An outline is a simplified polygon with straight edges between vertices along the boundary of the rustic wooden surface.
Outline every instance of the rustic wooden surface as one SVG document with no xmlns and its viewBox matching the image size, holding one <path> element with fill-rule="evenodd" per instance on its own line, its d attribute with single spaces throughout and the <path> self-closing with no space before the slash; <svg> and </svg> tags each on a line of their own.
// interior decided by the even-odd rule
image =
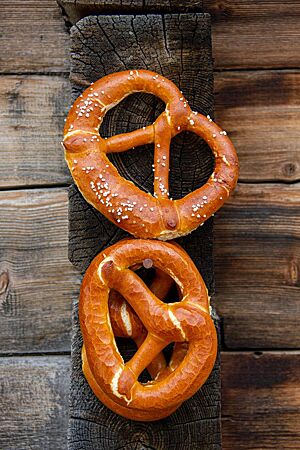
<svg viewBox="0 0 300 450">
<path fill-rule="evenodd" d="M 295 203 L 299 195 L 299 131 L 300 126 L 299 77 L 299 4 L 293 1 L 270 0 L 266 1 L 212 1 L 207 5 L 213 17 L 213 51 L 215 59 L 215 95 L 216 117 L 229 132 L 238 150 L 241 163 L 241 182 L 231 203 L 224 207 L 215 219 L 217 304 L 222 315 L 226 348 L 256 348 L 263 353 L 259 359 L 261 366 L 254 364 L 258 355 L 239 351 L 222 353 L 223 385 L 223 449 L 228 450 L 253 449 L 299 449 L 299 353 L 291 350 L 299 347 L 299 335 L 295 326 L 299 305 L 299 229 L 295 220 Z M 70 181 L 67 169 L 63 167 L 60 146 L 62 124 L 58 118 L 68 109 L 69 34 L 54 0 L 16 0 L 1 2 L 0 93 L 1 150 L 6 155 L 0 161 L 1 204 L 0 283 L 0 316 L 1 354 L 31 354 L 27 359 L 26 385 L 30 386 L 32 394 L 29 404 L 28 397 L 15 394 L 24 379 L 24 356 L 2 357 L 0 442 L 1 449 L 27 448 L 40 449 L 43 441 L 46 449 L 65 450 L 68 379 L 59 376 L 59 371 L 69 367 L 69 356 L 47 356 L 46 384 L 41 384 L 35 372 L 41 358 L 40 353 L 69 353 L 70 343 L 69 339 L 71 300 L 77 298 L 80 275 L 67 261 L 67 193 L 65 188 L 53 189 L 55 185 L 67 186 Z M 46 252 L 50 254 L 49 279 L 45 269 L 39 277 L 40 266 L 47 265 Z M 62 271 L 67 271 L 66 287 L 59 281 L 54 294 L 53 284 L 63 278 Z M 290 348 L 289 352 L 264 352 L 265 348 Z M 59 358 L 60 370 L 52 370 L 52 358 Z M 63 391 L 63 400 L 56 409 L 50 399 L 60 398 Z M 47 139 L 38 131 L 43 117 Z M 14 361 L 13 371 L 3 369 L 10 362 Z M 262 311 L 270 314 L 268 323 L 264 322 Z M 245 295 L 249 284 L 252 302 Z M 10 390 L 15 376 L 19 385 Z M 7 276 L 2 273 L 8 271 L 10 282 L 7 292 Z M 16 202 L 12 199 L 19 192 L 21 200 Z M 34 325 L 36 320 L 40 331 L 35 334 Z M 237 333 L 237 316 L 242 325 Z M 223 230 L 227 235 L 223 251 Z M 19 188 L 18 192 L 8 192 L 13 188 Z M 248 212 L 248 202 L 251 206 L 251 216 Z M 260 281 L 255 288 L 255 276 Z M 22 339 L 14 338 L 17 331 Z M 2 206 L 6 198 L 5 214 Z M 16 99 L 16 89 L 21 100 Z M 263 387 L 264 378 L 269 383 Z M 242 250 L 243 258 L 237 258 Z M 250 307 L 253 301 L 257 309 Z"/>
<path fill-rule="evenodd" d="M 239 180 L 243 182 L 271 182 L 276 181 L 291 182 L 300 181 L 300 154 L 299 150 L 300 130 L 300 108 L 299 104 L 300 92 L 300 72 L 296 70 L 286 71 L 277 71 L 273 70 L 263 71 L 259 70 L 252 72 L 227 72 L 215 74 L 215 96 L 216 118 L 230 134 L 238 150 L 241 168 Z"/>
<path fill-rule="evenodd" d="M 215 251 L 217 304 L 219 314 L 223 318 L 224 332 L 224 342 L 227 348 L 300 348 L 299 321 L 300 314 L 299 277 L 299 267 L 300 249 L 299 245 L 300 229 L 300 183 L 290 185 L 260 184 L 250 186 L 241 184 L 225 206 L 216 217 L 215 223 L 217 243 L 214 247 Z"/>
<path fill-rule="evenodd" d="M 257 0 L 245 2 L 244 0 L 202 0 L 196 1 L 166 0 L 158 2 L 154 0 L 123 0 L 120 5 L 120 0 L 98 0 L 91 2 L 84 0 L 59 0 L 72 23 L 87 15 L 111 13 L 115 11 L 126 13 L 136 13 L 142 10 L 149 13 L 160 11 L 168 12 L 191 11 L 203 11 L 211 14 L 213 21 L 213 35 L 215 68 L 274 67 L 299 67 L 299 39 L 295 41 L 295 37 L 299 36 L 299 26 L 300 6 L 299 2 L 293 0 L 283 1 L 277 0 L 265 1 Z M 251 27 L 251 33 L 247 32 Z"/>
<path fill-rule="evenodd" d="M 282 450 L 286 449 L 295 450 L 300 449 L 299 411 L 300 401 L 300 355 L 298 351 L 288 353 L 284 352 L 226 353 L 222 355 L 222 406 L 222 425 L 224 445 L 222 450 L 252 450 L 271 449 Z"/>
<path fill-rule="evenodd" d="M 263 449 L 288 450 L 300 450 L 299 415 L 300 351 L 288 352 L 222 352 L 222 426 L 223 450 L 259 450 Z M 0 385 L 1 389 L 0 404 L 2 414 L 0 430 L 1 450 L 22 450 L 26 449 L 37 450 L 65 450 L 68 418 L 67 400 L 69 389 L 70 357 L 65 356 L 6 357 L 0 359 Z M 88 415 L 82 417 L 82 422 L 88 433 L 91 429 Z M 137 443 L 135 448 L 139 448 L 140 438 L 144 430 L 142 426 L 136 434 Z M 156 436 L 149 436 L 148 442 L 155 442 Z M 177 427 L 173 433 L 179 433 Z"/>
<path fill-rule="evenodd" d="M 176 83 L 185 93 L 192 108 L 199 110 L 203 113 L 213 115 L 213 90 L 210 30 L 210 19 L 206 14 L 184 15 L 169 15 L 105 16 L 84 18 L 71 29 L 71 55 L 72 61 L 70 77 L 74 99 L 90 83 L 114 71 L 144 68 L 159 72 Z M 169 418 L 153 423 L 138 423 L 126 420 L 116 415 L 99 403 L 89 388 L 81 371 L 81 354 L 82 342 L 77 319 L 73 326 L 70 408 L 72 418 L 69 430 L 69 449 L 114 449 L 120 447 L 129 450 L 136 446 L 142 449 L 154 448 L 158 450 L 185 449 L 187 444 L 190 449 L 216 450 L 221 448 L 220 423 L 220 369 L 218 361 L 210 378 L 202 389 Z M 70 259 L 81 271 L 85 271 L 92 259 L 101 250 L 123 238 L 126 234 L 89 206 L 75 188 L 70 189 L 69 219 Z M 205 143 L 195 135 L 185 133 L 172 141 L 170 176 L 170 195 L 174 198 L 181 197 L 205 183 L 213 169 L 211 152 Z M 101 128 L 101 135 L 108 136 L 128 132 L 154 122 L 154 118 L 163 110 L 164 105 L 152 96 L 141 94 L 129 97 L 111 111 Z M 112 155 L 111 159 L 121 174 L 142 189 L 153 192 L 153 146 L 149 145 L 120 154 Z M 199 268 L 212 296 L 214 288 L 212 257 L 212 219 L 191 235 L 179 241 Z M 90 427 L 88 431 L 82 418 L 88 418 Z M 172 439 L 174 428 L 179 432 L 176 440 Z"/>
<path fill-rule="evenodd" d="M 71 182 L 71 177 L 65 163 L 60 143 L 63 130 L 64 120 L 70 104 L 70 85 L 67 76 L 57 76 L 47 77 L 43 76 L 7 75 L 1 77 L 0 92 L 1 135 L 0 139 L 2 159 L 0 163 L 0 187 L 10 187 L 63 184 Z"/>
<path fill-rule="evenodd" d="M 67 194 L 66 189 L 35 189 L 0 192 L 1 226 L 0 298 L 0 353 L 25 353 L 70 351 L 70 330 L 71 298 L 78 296 L 79 277 L 67 259 Z"/>
<path fill-rule="evenodd" d="M 66 356 L 46 356 L 30 357 L 6 357 L 0 358 L 0 403 L 1 415 L 0 436 L 1 450 L 66 450 L 68 414 L 66 406 L 68 401 L 68 395 L 70 379 L 70 358 Z"/>
</svg>

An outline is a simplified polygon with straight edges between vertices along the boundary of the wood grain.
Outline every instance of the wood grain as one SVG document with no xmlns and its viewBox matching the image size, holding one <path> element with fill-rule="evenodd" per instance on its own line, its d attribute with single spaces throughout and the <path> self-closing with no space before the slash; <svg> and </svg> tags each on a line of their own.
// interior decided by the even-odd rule
<svg viewBox="0 0 300 450">
<path fill-rule="evenodd" d="M 120 13 L 149 13 L 157 12 L 202 11 L 210 13 L 213 21 L 212 32 L 215 67 L 219 69 L 224 68 L 292 68 L 299 67 L 300 59 L 300 34 L 299 27 L 300 7 L 299 2 L 292 0 L 256 0 L 249 2 L 242 0 L 208 0 L 183 2 L 179 0 L 170 1 L 138 0 L 113 0 L 89 2 L 85 0 L 60 0 L 68 14 L 72 23 L 87 15 L 93 14 Z"/>
<path fill-rule="evenodd" d="M 299 429 L 300 415 L 300 352 L 262 352 L 222 352 L 222 434 L 223 450 L 263 450 L 271 448 L 277 450 L 300 450 L 300 433 Z M 22 450 L 26 449 L 37 450 L 65 450 L 66 446 L 70 360 L 68 356 L 52 356 L 50 357 L 13 357 L 0 359 L 0 387 L 1 391 L 0 402 L 1 409 L 0 434 L 1 450 Z M 136 449 L 151 449 L 146 443 L 155 440 L 155 436 L 149 436 L 147 442 L 142 438 L 144 429 L 142 425 L 136 435 Z M 82 420 L 88 435 L 88 442 L 94 438 L 89 422 L 89 418 L 87 414 Z M 173 443 L 179 429 L 174 428 L 171 439 Z M 124 446 L 125 450 L 131 450 L 132 448 Z"/>
<path fill-rule="evenodd" d="M 70 328 L 71 304 L 72 298 L 77 298 L 80 279 L 78 274 L 67 260 L 67 192 L 63 189 L 54 189 L 50 190 L 36 190 L 1 192 L 0 197 L 1 221 L 0 280 L 0 354 L 68 351 L 70 347 Z"/>
<path fill-rule="evenodd" d="M 63 150 L 60 144 L 63 132 L 64 119 L 70 104 L 70 88 L 68 80 L 64 77 L 53 76 L 51 77 L 18 75 L 20 76 L 1 76 L 0 91 L 0 120 L 1 132 L 0 141 L 2 157 L 0 163 L 0 187 L 35 186 L 49 184 L 67 183 L 72 180 L 64 160 Z"/>
<path fill-rule="evenodd" d="M 212 14 L 212 28 L 213 52 L 215 60 L 215 67 L 219 69 L 257 68 L 297 68 L 300 64 L 300 31 L 299 27 L 300 11 L 300 3 L 294 0 L 254 0 L 250 1 L 238 0 L 203 0 L 203 10 Z"/>
<path fill-rule="evenodd" d="M 138 13 L 142 14 L 149 13 L 164 13 L 193 12 L 202 12 L 203 0 L 159 0 L 161 1 L 153 0 L 97 0 L 92 2 L 89 0 L 57 0 L 70 21 L 73 25 L 82 18 L 89 15 L 98 14 L 129 13 Z"/>
<path fill-rule="evenodd" d="M 0 426 L 0 444 L 1 450 L 22 450 L 26 449 L 35 450 L 65 450 L 67 442 L 67 432 L 68 412 L 67 408 L 69 384 L 70 360 L 68 356 L 53 356 L 51 357 L 24 357 L 0 358 L 0 389 L 1 393 L 0 400 L 1 417 Z"/>
<path fill-rule="evenodd" d="M 88 17 L 83 19 L 71 29 L 71 52 L 72 62 L 70 78 L 74 97 L 90 83 L 113 71 L 144 68 L 158 71 L 178 85 L 187 95 L 192 106 L 207 114 L 213 114 L 212 65 L 209 16 L 202 14 L 158 16 L 160 15 L 136 16 L 131 15 Z M 82 342 L 78 323 L 75 318 L 73 329 L 70 409 L 72 418 L 69 427 L 69 450 L 90 449 L 107 449 L 140 447 L 161 450 L 184 449 L 187 445 L 191 449 L 216 450 L 221 448 L 220 437 L 220 388 L 219 361 L 217 361 L 211 376 L 199 392 L 168 418 L 160 421 L 139 423 L 126 420 L 103 407 L 89 389 L 81 370 L 81 357 Z M 70 198 L 69 218 L 70 222 L 70 259 L 81 271 L 86 268 L 96 253 L 117 241 L 125 234 L 89 206 L 76 190 L 72 188 Z M 213 159 L 207 145 L 196 136 L 185 133 L 173 141 L 170 177 L 171 184 L 170 195 L 174 198 L 181 197 L 205 183 L 213 168 Z M 148 93 L 128 97 L 108 114 L 102 126 L 102 132 L 105 136 L 128 132 L 153 122 L 158 112 L 163 109 L 163 105 Z M 150 145 L 112 156 L 111 160 L 122 175 L 144 190 L 153 192 L 153 151 Z M 191 235 L 179 241 L 201 270 L 209 292 L 213 292 L 212 246 L 212 219 Z M 174 429 L 178 430 L 177 439 L 173 440 Z M 89 420 L 89 431 L 82 418 Z M 129 356 L 131 351 L 125 346 L 125 353 Z"/>
<path fill-rule="evenodd" d="M 299 326 L 300 304 L 300 248 L 299 244 L 300 230 L 300 183 L 293 185 L 260 184 L 256 185 L 240 184 L 228 202 L 217 215 L 215 219 L 215 239 L 216 303 L 217 309 L 223 320 L 224 342 L 227 348 L 299 348 L 300 344 Z"/>
<path fill-rule="evenodd" d="M 204 0 L 204 11 L 212 15 L 213 24 L 212 28 L 214 63 L 215 69 L 246 68 L 295 68 L 300 66 L 300 54 L 299 21 L 300 10 L 299 2 L 292 0 L 256 0 L 249 2 L 241 0 L 212 0 Z M 10 0 L 2 0 L 1 5 L 1 14 L 0 21 L 1 29 L 6 31 L 0 37 L 1 50 L 0 73 L 48 73 L 69 72 L 68 52 L 69 44 L 69 36 L 59 9 L 54 0 L 15 0 L 12 8 Z M 120 2 L 106 1 L 106 5 L 111 5 L 110 12 L 113 6 Z M 122 1 L 129 12 L 128 1 Z M 154 0 L 148 0 L 148 5 L 155 5 Z M 19 28 L 19 22 L 25 26 Z M 118 12 L 123 11 L 119 5 Z M 161 4 L 173 3 L 165 1 Z M 129 2 L 135 5 L 139 2 Z M 132 13 L 137 12 L 131 9 Z"/>
<path fill-rule="evenodd" d="M 0 73 L 45 73 L 68 72 L 69 68 L 68 50 L 69 46 L 69 38 L 67 30 L 62 17 L 60 9 L 54 0 L 14 0 L 13 3 L 9 0 L 1 0 L 0 30 L 1 28 L 0 42 L 1 53 L 0 60 Z"/>
<path fill-rule="evenodd" d="M 270 449 L 283 450 L 287 449 L 292 450 L 300 449 L 300 352 L 267 352 L 245 353 L 239 352 L 237 353 L 222 353 L 222 426 L 223 450 L 257 450 Z"/>
<path fill-rule="evenodd" d="M 276 181 L 293 182 L 300 179 L 300 153 L 299 149 L 300 133 L 300 73 L 296 71 L 264 71 L 248 72 L 241 71 L 219 73 L 215 73 L 215 87 L 216 119 L 229 133 L 238 151 L 241 168 L 239 181 Z M 51 185 L 70 183 L 71 177 L 64 161 L 63 154 L 60 144 L 64 119 L 69 107 L 70 86 L 68 80 L 63 76 L 2 76 L 0 86 L 0 122 L 3 132 L 0 137 L 4 157 L 0 161 L 0 187 L 5 187 Z M 136 128 L 152 106 L 152 97 L 144 97 L 145 103 L 140 106 L 142 115 L 136 118 Z M 109 123 L 110 128 L 109 133 L 113 133 L 113 114 Z M 145 159 L 151 157 L 149 152 L 145 155 L 139 155 Z M 135 153 L 137 171 L 139 162 Z M 123 128 L 127 126 L 124 119 Z"/>
<path fill-rule="evenodd" d="M 215 88 L 216 120 L 228 131 L 237 149 L 241 166 L 240 175 L 240 181 L 276 181 L 293 182 L 300 179 L 300 71 L 271 71 L 237 72 L 227 72 L 215 74 Z"/>
</svg>

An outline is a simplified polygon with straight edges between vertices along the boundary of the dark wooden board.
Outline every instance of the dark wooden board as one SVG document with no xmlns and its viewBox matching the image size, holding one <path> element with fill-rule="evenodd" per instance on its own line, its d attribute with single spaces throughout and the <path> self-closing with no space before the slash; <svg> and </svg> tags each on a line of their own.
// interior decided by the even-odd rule
<svg viewBox="0 0 300 450">
<path fill-rule="evenodd" d="M 197 14 L 175 15 L 125 16 L 91 16 L 83 19 L 71 29 L 71 51 L 72 63 L 70 76 L 74 98 L 90 83 L 109 73 L 122 70 L 147 68 L 160 73 L 172 80 L 181 88 L 193 107 L 205 114 L 213 114 L 213 89 L 210 32 L 210 20 L 208 15 Z M 190 449 L 220 449 L 220 411 L 219 360 L 211 377 L 200 391 L 169 418 L 153 423 L 136 423 L 117 416 L 102 405 L 90 391 L 81 371 L 81 350 L 82 344 L 78 325 L 75 319 L 73 329 L 71 386 L 69 442 L 70 450 L 85 449 L 115 449 L 121 447 L 128 450 L 134 447 L 142 449 L 152 448 L 157 450 L 186 448 L 187 442 Z M 70 259 L 77 268 L 85 271 L 94 255 L 126 235 L 87 204 L 73 186 L 70 191 L 69 219 Z M 204 183 L 214 168 L 212 155 L 206 144 L 193 134 L 183 134 L 173 140 L 171 151 L 170 194 L 173 198 L 181 197 Z M 127 98 L 109 113 L 100 131 L 104 137 L 130 131 L 151 123 L 163 107 L 160 101 L 146 94 L 138 94 Z M 152 168 L 153 158 L 153 145 L 120 154 L 112 155 L 111 159 L 122 175 L 131 180 L 142 189 L 152 192 L 153 176 Z M 212 242 L 212 218 L 203 227 L 180 241 L 201 271 L 211 296 L 213 293 Z M 178 429 L 178 436 L 174 439 L 174 428 Z M 88 418 L 88 429 L 83 419 Z"/>
<path fill-rule="evenodd" d="M 300 111 L 299 107 L 300 87 L 300 71 L 271 71 L 244 71 L 215 73 L 215 85 L 214 92 L 216 119 L 229 134 L 237 148 L 241 167 L 239 180 L 245 182 L 279 181 L 292 182 L 300 179 L 300 153 L 297 145 L 300 140 Z M 70 104 L 70 86 L 66 76 L 19 75 L 17 76 L 7 75 L 1 77 L 0 90 L 1 130 L 0 141 L 3 157 L 0 161 L 0 188 L 11 187 L 50 185 L 70 183 L 71 177 L 63 158 L 63 154 L 60 144 L 62 137 L 63 119 Z"/>
<path fill-rule="evenodd" d="M 300 153 L 299 149 L 300 133 L 300 110 L 299 106 L 300 90 L 300 72 L 296 70 L 290 71 L 240 71 L 219 73 L 215 75 L 215 99 L 216 121 L 221 124 L 223 128 L 227 130 L 237 148 L 240 164 L 240 180 L 247 182 L 275 181 L 294 182 L 300 179 Z"/>
<path fill-rule="evenodd" d="M 69 356 L 53 356 L 51 357 L 22 357 L 0 358 L 0 407 L 1 411 L 0 432 L 0 450 L 65 450 L 67 443 L 67 431 L 68 413 L 67 409 L 69 385 L 70 361 Z"/>
<path fill-rule="evenodd" d="M 299 390 L 300 380 L 300 352 L 255 352 L 222 352 L 222 440 L 223 450 L 265 450 L 269 449 L 282 450 L 300 450 L 300 394 Z M 0 450 L 66 450 L 68 415 L 68 405 L 70 358 L 65 356 L 38 357 L 8 357 L 0 359 L 0 406 L 1 410 L 0 433 Z M 81 420 L 93 439 L 92 429 L 88 416 Z M 137 442 L 144 428 L 142 424 L 136 434 Z M 177 435 L 179 428 L 174 428 L 171 438 Z M 155 436 L 149 436 L 149 440 L 156 440 Z M 135 449 L 140 447 L 136 443 Z"/>
<path fill-rule="evenodd" d="M 300 356 L 299 352 L 263 352 L 247 353 L 240 352 L 236 353 L 222 353 L 222 426 L 223 450 L 260 450 L 267 449 L 286 450 L 300 450 Z"/>
<path fill-rule="evenodd" d="M 216 308 L 223 320 L 224 342 L 227 348 L 300 348 L 299 326 L 300 306 L 300 285 L 299 281 L 300 265 L 300 184 L 293 185 L 254 185 L 240 184 L 220 213 L 215 218 L 217 242 L 215 246 L 215 259 L 217 290 Z"/>
</svg>

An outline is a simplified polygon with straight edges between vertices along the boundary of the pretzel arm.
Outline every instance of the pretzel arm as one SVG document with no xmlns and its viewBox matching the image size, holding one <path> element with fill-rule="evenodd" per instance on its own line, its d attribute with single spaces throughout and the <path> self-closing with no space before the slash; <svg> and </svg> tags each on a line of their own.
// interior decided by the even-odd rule
<svg viewBox="0 0 300 450">
<path fill-rule="evenodd" d="M 164 112 L 156 121 L 154 125 L 154 142 L 155 146 L 154 151 L 154 193 L 157 198 L 168 198 L 169 194 L 169 172 L 170 150 L 171 136 L 171 128 L 168 122 L 168 116 Z"/>
<path fill-rule="evenodd" d="M 135 130 L 131 132 L 119 134 L 111 137 L 105 140 L 106 146 L 106 153 L 114 153 L 123 152 L 135 147 L 144 145 L 149 144 L 153 142 L 154 134 L 153 124 L 142 129 Z"/>
<path fill-rule="evenodd" d="M 141 321 L 135 312 L 118 291 L 111 290 L 109 298 L 109 307 L 111 324 L 115 336 L 124 338 L 131 337 L 135 342 L 138 348 L 143 344 L 147 336 L 147 333 Z M 151 291 L 162 300 L 166 297 L 174 282 L 172 278 L 160 269 L 157 269 L 153 280 L 149 287 Z M 166 361 L 163 353 L 160 353 L 148 364 L 147 369 L 152 378 L 156 378 L 159 373 L 167 367 Z"/>
<path fill-rule="evenodd" d="M 120 337 L 131 338 L 138 341 L 140 346 L 143 341 L 142 337 L 146 338 L 144 333 L 145 329 L 141 321 L 135 312 L 120 293 L 115 290 L 111 290 L 109 297 L 109 309 L 112 328 L 115 336 Z M 172 278 L 160 269 L 156 269 L 155 275 L 153 280 L 149 287 L 150 291 L 161 300 L 164 300 L 169 292 L 174 283 Z"/>
<path fill-rule="evenodd" d="M 118 386 L 120 394 L 128 396 L 134 384 L 136 383 L 139 376 L 142 372 L 160 353 L 169 343 L 169 341 L 161 339 L 155 336 L 150 333 L 148 333 L 147 337 L 132 358 L 126 363 L 121 375 L 119 379 L 119 384 Z"/>
<path fill-rule="evenodd" d="M 162 351 L 148 364 L 147 368 L 146 368 L 152 379 L 156 379 L 159 374 L 164 371 L 167 367 L 167 365 L 165 357 Z M 147 333 L 145 329 L 141 335 L 134 339 L 136 344 L 138 348 L 142 345 L 145 340 L 147 336 Z"/>
</svg>

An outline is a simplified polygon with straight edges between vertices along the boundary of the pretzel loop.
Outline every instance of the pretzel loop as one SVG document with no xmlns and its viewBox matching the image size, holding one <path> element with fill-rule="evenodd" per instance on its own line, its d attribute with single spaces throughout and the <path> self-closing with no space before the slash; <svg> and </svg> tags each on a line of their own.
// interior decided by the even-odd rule
<svg viewBox="0 0 300 450">
<path fill-rule="evenodd" d="M 209 118 L 192 111 L 182 94 L 172 82 L 153 72 L 142 70 L 133 70 L 109 75 L 94 83 L 76 100 L 67 117 L 64 134 L 65 156 L 73 177 L 79 189 L 87 201 L 118 226 L 137 237 L 167 240 L 190 233 L 221 207 L 236 184 L 238 173 L 238 162 L 234 147 L 226 134 Z M 215 157 L 215 170 L 205 185 L 184 197 L 174 201 L 169 198 L 169 155 L 171 138 L 183 131 L 190 131 L 200 136 L 208 143 Z M 99 128 L 107 111 L 113 107 L 123 99 L 134 92 L 145 92 L 153 94 L 165 102 L 166 108 L 153 124 L 142 129 L 104 139 L 99 134 Z M 154 143 L 154 196 L 141 190 L 131 182 L 122 178 L 107 157 L 108 153 L 121 152 L 134 147 Z"/>
<path fill-rule="evenodd" d="M 124 240 L 100 253 L 91 264 L 84 278 L 81 290 L 80 303 L 80 320 L 85 346 L 83 354 L 83 370 L 93 390 L 104 403 L 118 413 L 137 420 L 155 420 L 167 416 L 185 400 L 195 393 L 207 378 L 214 364 L 216 353 L 216 335 L 214 326 L 209 314 L 207 291 L 201 276 L 187 254 L 177 245 L 156 241 L 138 240 Z M 116 346 L 109 314 L 108 300 L 110 289 L 117 290 L 127 301 L 147 331 L 146 337 L 131 360 L 125 364 Z M 155 267 L 164 271 L 175 280 L 181 291 L 182 300 L 174 303 L 166 304 L 159 299 L 129 267 L 140 263 L 146 258 L 151 258 Z M 163 361 L 155 379 L 145 384 L 139 383 L 138 378 L 141 373 L 155 358 L 159 358 L 163 349 L 172 342 L 177 342 L 169 366 Z"/>
</svg>

